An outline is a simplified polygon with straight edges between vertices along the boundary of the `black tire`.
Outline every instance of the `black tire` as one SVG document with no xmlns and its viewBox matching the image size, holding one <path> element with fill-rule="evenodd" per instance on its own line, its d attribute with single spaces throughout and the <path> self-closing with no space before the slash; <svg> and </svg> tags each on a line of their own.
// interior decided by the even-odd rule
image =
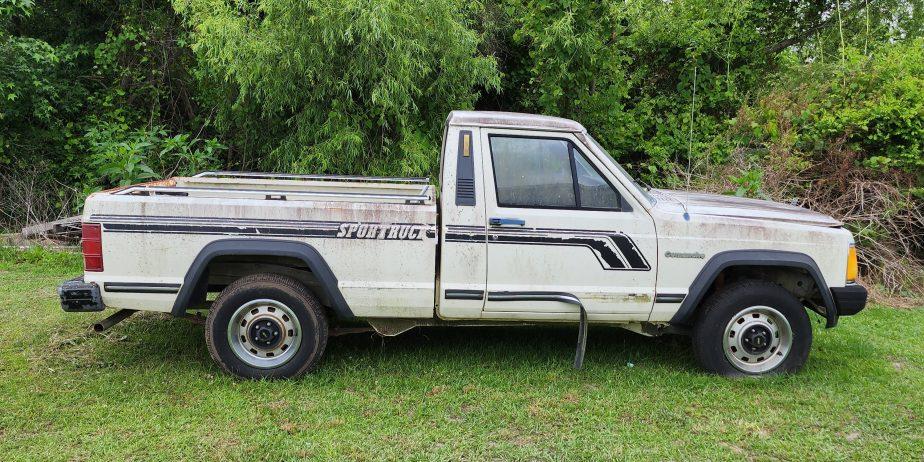
<svg viewBox="0 0 924 462">
<path fill-rule="evenodd" d="M 252 379 L 273 379 L 297 377 L 314 369 L 323 355 L 328 337 L 328 324 L 325 313 L 317 299 L 303 284 L 292 278 L 275 274 L 258 274 L 240 278 L 225 288 L 213 304 L 206 321 L 205 338 L 211 356 L 223 370 L 240 377 Z M 271 300 L 280 303 L 294 315 L 300 328 L 288 338 L 295 352 L 284 363 L 271 367 L 256 367 L 241 358 L 232 345 L 230 330 L 237 327 L 229 327 L 240 308 L 257 300 Z"/>
<path fill-rule="evenodd" d="M 725 376 L 757 376 L 798 372 L 807 360 L 812 342 L 812 327 L 805 309 L 800 301 L 790 293 L 775 283 L 757 280 L 744 280 L 732 284 L 711 295 L 702 305 L 700 314 L 693 328 L 693 348 L 696 359 L 706 371 Z M 790 342 L 782 342 L 776 347 L 768 346 L 766 339 L 779 339 L 781 330 L 785 340 L 785 327 L 788 323 Z M 762 324 L 760 319 L 754 320 L 759 338 L 753 337 L 755 331 L 739 327 L 763 315 L 771 320 Z M 734 344 L 757 349 L 754 344 L 767 349 L 751 354 L 745 349 L 734 348 Z M 781 314 L 787 322 L 771 322 Z M 782 354 L 784 344 L 788 344 L 787 353 Z M 754 367 L 746 361 L 754 361 Z"/>
</svg>

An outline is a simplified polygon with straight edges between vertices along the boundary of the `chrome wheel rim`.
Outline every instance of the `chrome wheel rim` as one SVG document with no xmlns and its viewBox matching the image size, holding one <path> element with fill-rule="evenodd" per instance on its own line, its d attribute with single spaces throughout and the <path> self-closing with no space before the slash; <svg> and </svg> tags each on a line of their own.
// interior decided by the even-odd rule
<svg viewBox="0 0 924 462">
<path fill-rule="evenodd" d="M 288 362 L 297 352 L 300 345 L 299 338 L 301 334 L 300 323 L 292 310 L 281 302 L 270 299 L 259 299 L 248 302 L 237 309 L 233 314 L 227 328 L 228 341 L 234 354 L 242 361 L 252 367 L 265 369 L 278 367 Z"/>
<path fill-rule="evenodd" d="M 723 343 L 725 356 L 734 367 L 741 371 L 749 373 L 764 373 L 772 370 L 781 364 L 787 357 L 792 347 L 793 339 L 791 326 L 785 317 L 776 309 L 766 306 L 753 306 L 744 309 L 731 318 L 725 329 Z"/>
</svg>

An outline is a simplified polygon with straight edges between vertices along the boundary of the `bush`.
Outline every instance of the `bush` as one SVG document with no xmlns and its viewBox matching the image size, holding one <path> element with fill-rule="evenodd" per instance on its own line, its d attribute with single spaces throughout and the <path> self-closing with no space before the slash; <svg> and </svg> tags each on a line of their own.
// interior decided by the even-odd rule
<svg viewBox="0 0 924 462">
<path fill-rule="evenodd" d="M 511 0 L 504 3 L 507 20 L 492 31 L 511 70 L 504 83 L 511 106 L 519 110 L 563 116 L 581 121 L 614 157 L 651 184 L 666 186 L 679 184 L 675 166 L 686 165 L 689 152 L 697 159 L 724 159 L 731 148 L 725 144 L 726 120 L 734 116 L 747 94 L 774 65 L 759 44 L 767 40 L 753 24 L 762 22 L 767 9 L 748 1 L 719 2 L 703 1 L 679 2 L 630 1 L 626 2 Z M 695 77 L 696 101 L 693 107 Z M 694 136 L 690 138 L 691 122 Z"/>
<path fill-rule="evenodd" d="M 186 134 L 169 135 L 164 127 L 154 127 L 150 129 L 130 129 L 125 123 L 101 123 L 86 133 L 85 137 L 91 147 L 90 163 L 92 167 L 91 174 L 86 183 L 87 187 L 124 186 L 149 180 L 153 178 L 164 178 L 176 175 L 188 176 L 201 171 L 218 169 L 219 165 L 217 154 L 227 148 L 214 139 L 203 140 Z"/>
<path fill-rule="evenodd" d="M 924 288 L 924 162 L 924 38 L 885 46 L 872 58 L 853 50 L 846 50 L 844 61 L 802 64 L 790 55 L 785 67 L 771 87 L 754 105 L 744 108 L 737 118 L 732 137 L 742 147 L 737 153 L 740 169 L 746 172 L 763 171 L 759 191 L 777 199 L 796 197 L 806 206 L 832 215 L 844 221 L 857 237 L 859 253 L 865 272 L 893 291 L 906 287 Z"/>
</svg>

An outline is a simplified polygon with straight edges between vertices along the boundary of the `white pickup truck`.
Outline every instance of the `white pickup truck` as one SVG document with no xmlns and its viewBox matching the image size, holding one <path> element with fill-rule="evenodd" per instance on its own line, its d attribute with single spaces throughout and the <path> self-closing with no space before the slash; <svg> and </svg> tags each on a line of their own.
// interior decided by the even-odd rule
<svg viewBox="0 0 924 462">
<path fill-rule="evenodd" d="M 619 326 L 648 336 L 671 332 L 691 334 L 694 354 L 705 370 L 725 375 L 758 375 L 797 371 L 807 360 L 813 333 L 806 308 L 818 312 L 832 328 L 841 316 L 857 314 L 866 305 L 867 291 L 856 283 L 857 267 L 853 237 L 837 220 L 796 206 L 745 198 L 641 188 L 577 122 L 561 118 L 513 113 L 454 111 L 445 123 L 439 195 L 427 179 L 213 172 L 95 193 L 87 199 L 83 216 L 84 276 L 64 283 L 58 291 L 64 311 L 100 311 L 108 307 L 122 309 L 96 326 L 104 330 L 139 309 L 185 316 L 192 310 L 208 309 L 204 339 L 214 359 L 228 372 L 250 378 L 294 377 L 318 366 L 331 330 L 369 326 L 384 335 L 395 335 L 420 325 L 494 325 L 506 323 L 573 323 L 579 325 L 575 367 L 582 363 L 588 324 Z"/>
</svg>

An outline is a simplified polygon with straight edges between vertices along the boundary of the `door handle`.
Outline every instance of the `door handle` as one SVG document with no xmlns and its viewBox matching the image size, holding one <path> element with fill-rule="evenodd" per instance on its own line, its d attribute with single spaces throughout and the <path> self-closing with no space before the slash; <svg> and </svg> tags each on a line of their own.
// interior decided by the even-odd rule
<svg viewBox="0 0 924 462">
<path fill-rule="evenodd" d="M 491 217 L 489 221 L 490 226 L 496 227 L 515 226 L 525 226 L 525 220 L 521 219 L 513 218 L 503 218 Z"/>
</svg>

